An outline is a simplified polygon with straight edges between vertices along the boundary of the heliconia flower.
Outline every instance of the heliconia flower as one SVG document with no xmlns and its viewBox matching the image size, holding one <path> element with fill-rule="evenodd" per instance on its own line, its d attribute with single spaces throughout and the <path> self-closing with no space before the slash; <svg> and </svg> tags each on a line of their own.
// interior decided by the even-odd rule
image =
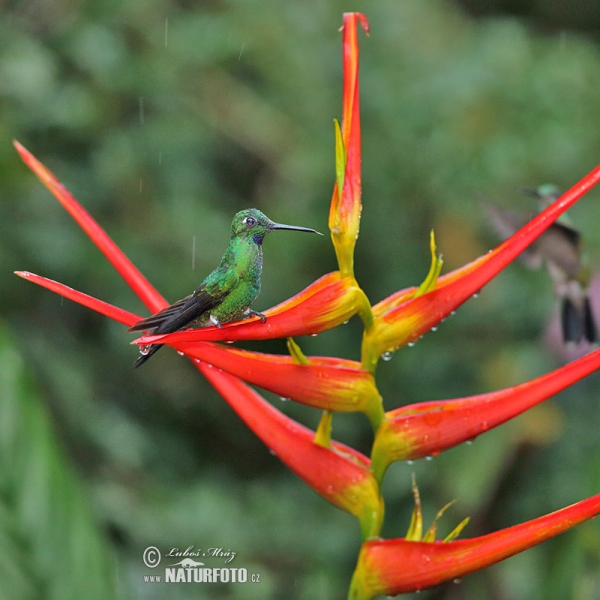
<svg viewBox="0 0 600 600">
<path fill-rule="evenodd" d="M 340 270 L 343 276 L 354 275 L 354 249 L 359 230 L 360 215 L 362 207 L 361 200 L 361 142 L 359 92 L 359 51 L 357 39 L 357 24 L 360 23 L 364 31 L 369 34 L 369 23 L 362 13 L 344 13 L 343 18 L 343 106 L 341 132 L 336 123 L 336 177 L 329 215 L 329 226 Z"/>
<path fill-rule="evenodd" d="M 363 340 L 363 366 L 369 370 L 373 370 L 380 356 L 387 352 L 392 352 L 403 345 L 417 341 L 419 337 L 436 325 L 476 293 L 512 261 L 551 225 L 556 219 L 573 205 L 600 180 L 600 167 L 597 167 L 579 182 L 512 236 L 494 250 L 463 267 L 438 279 L 435 289 L 427 293 L 417 296 L 409 290 L 401 290 L 373 307 L 374 320 L 371 327 L 366 328 Z"/>
<path fill-rule="evenodd" d="M 360 362 L 330 357 L 308 357 L 308 364 L 297 364 L 291 356 L 265 354 L 227 347 L 212 343 L 176 344 L 175 348 L 185 352 L 190 358 L 196 358 L 202 361 L 276 394 L 321 409 L 342 412 L 365 412 L 376 428 L 383 417 L 382 402 L 371 373 L 360 368 Z"/>
<path fill-rule="evenodd" d="M 369 468 L 369 459 L 356 450 L 334 441 L 327 447 L 314 443 L 314 433 L 286 416 L 269 404 L 239 379 L 197 359 L 192 360 L 250 427 L 283 462 L 326 499 L 359 519 L 364 539 L 379 534 L 384 512 L 378 483 Z M 154 302 L 157 310 L 167 304 L 143 277 L 102 229 L 45 167 L 30 155 L 23 147 L 16 143 L 16 147 L 29 165 L 98 246 L 143 301 L 151 307 Z M 138 316 L 59 283 L 32 273 L 19 271 L 18 275 L 126 325 L 130 326 L 141 320 Z M 303 313 L 296 308 L 314 296 L 338 297 L 356 285 L 352 278 L 341 278 L 337 272 L 325 276 L 310 286 L 310 293 L 298 295 L 284 304 L 300 318 L 305 317 L 315 322 L 314 316 Z M 349 318 L 363 301 L 361 296 L 343 316 Z M 351 293 L 358 297 L 362 292 L 358 287 L 358 293 L 350 291 L 345 293 L 346 298 Z M 272 310 L 278 314 L 283 310 L 281 305 Z M 318 312 L 318 305 L 311 309 Z"/>
<path fill-rule="evenodd" d="M 296 364 L 291 356 L 265 354 L 226 347 L 206 342 L 174 344 L 175 349 L 183 352 L 191 358 L 199 359 L 274 393 L 317 408 L 341 412 L 364 412 L 376 428 L 383 418 L 382 402 L 371 373 L 360 368 L 360 362 L 330 357 L 311 357 L 306 365 Z M 33 282 L 128 326 L 138 323 L 141 317 L 54 281 L 31 273 L 18 271 L 16 275 Z"/>
<path fill-rule="evenodd" d="M 314 443 L 315 433 L 280 412 L 239 379 L 206 363 L 198 362 L 197 367 L 246 424 L 280 460 L 326 500 L 357 517 L 360 523 L 363 539 L 378 535 L 383 517 L 383 502 L 379 493 L 379 486 L 369 467 L 369 460 L 359 452 L 334 440 L 328 448 Z"/>
<path fill-rule="evenodd" d="M 465 398 L 430 402 L 403 407 L 384 414 L 373 374 L 379 357 L 417 339 L 484 286 L 528 246 L 600 179 L 600 166 L 499 247 L 462 268 L 440 277 L 442 259 L 437 256 L 433 234 L 431 238 L 432 263 L 422 286 L 399 291 L 372 307 L 353 275 L 354 249 L 358 234 L 361 209 L 361 166 L 357 23 L 368 33 L 368 21 L 359 13 L 347 13 L 343 25 L 344 75 L 342 127 L 336 121 L 336 180 L 328 220 L 340 270 L 325 275 L 292 298 L 265 312 L 265 324 L 256 317 L 222 325 L 161 335 L 146 335 L 133 342 L 139 345 L 167 344 L 184 353 L 269 449 L 321 496 L 359 519 L 363 542 L 349 597 L 358 600 L 366 600 L 380 594 L 396 594 L 417 590 L 468 574 L 528 548 L 600 513 L 600 495 L 546 516 L 478 538 L 452 541 L 467 521 L 463 521 L 444 542 L 435 542 L 437 519 L 424 536 L 417 491 L 413 521 L 405 539 L 379 540 L 385 508 L 379 489 L 390 462 L 436 454 L 452 446 L 471 439 L 517 415 L 599 368 L 600 349 L 542 377 L 506 390 Z M 47 168 L 15 141 L 19 154 L 115 267 L 150 311 L 157 312 L 168 305 L 166 301 Z M 315 334 L 341 324 L 358 312 L 365 325 L 361 362 L 325 357 L 305 357 L 292 340 L 288 342 L 291 356 L 268 355 L 223 346 L 211 342 L 275 338 Z M 363 411 L 376 429 L 371 458 L 330 438 L 332 411 Z M 16 274 L 126 325 L 135 325 L 141 317 L 54 281 L 26 272 Z M 241 379 L 276 393 L 324 410 L 317 432 L 307 429 L 272 406 Z"/>
<path fill-rule="evenodd" d="M 388 412 L 376 433 L 371 456 L 373 473 L 381 481 L 388 466 L 394 461 L 415 459 L 435 455 L 458 444 L 471 440 L 488 430 L 501 424 L 551 397 L 600 368 L 600 350 L 596 350 L 556 370 L 525 383 L 502 390 L 459 399 L 426 402 L 405 406 Z"/>
<path fill-rule="evenodd" d="M 412 592 L 437 585 L 447 581 L 458 580 L 464 576 L 512 556 L 561 533 L 586 520 L 594 517 L 600 513 L 600 494 L 536 519 L 479 537 L 448 542 L 413 542 L 402 538 L 383 540 L 369 540 L 363 543 L 349 593 L 348 600 L 368 600 L 379 595 L 393 595 Z"/>
<path fill-rule="evenodd" d="M 342 277 L 338 270 L 323 276 L 298 294 L 274 307 L 262 312 L 267 319 L 265 324 L 257 318 L 234 322 L 225 323 L 220 327 L 206 327 L 181 331 L 174 333 L 142 336 L 133 342 L 141 346 L 157 343 L 174 345 L 186 342 L 205 341 L 254 340 L 314 335 L 342 324 L 358 313 L 371 310 L 365 295 L 353 277 Z"/>
</svg>

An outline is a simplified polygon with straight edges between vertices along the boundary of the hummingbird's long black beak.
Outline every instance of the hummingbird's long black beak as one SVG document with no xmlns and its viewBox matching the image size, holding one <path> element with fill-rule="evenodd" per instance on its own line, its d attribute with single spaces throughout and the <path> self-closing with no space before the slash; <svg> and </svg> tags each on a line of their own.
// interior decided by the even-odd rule
<svg viewBox="0 0 600 600">
<path fill-rule="evenodd" d="M 272 223 L 269 227 L 270 230 L 290 230 L 306 232 L 314 233 L 319 235 L 323 235 L 323 234 L 313 229 L 304 227 L 296 226 L 285 225 L 285 224 Z"/>
<path fill-rule="evenodd" d="M 530 187 L 522 187 L 521 189 L 520 187 L 520 192 L 524 194 L 533 198 L 540 199 L 541 194 L 540 193 L 538 189 Z"/>
</svg>

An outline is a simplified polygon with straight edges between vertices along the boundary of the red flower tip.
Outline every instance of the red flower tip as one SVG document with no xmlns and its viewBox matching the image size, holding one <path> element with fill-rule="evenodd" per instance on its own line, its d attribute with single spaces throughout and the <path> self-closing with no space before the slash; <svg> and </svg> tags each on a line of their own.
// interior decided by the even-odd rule
<svg viewBox="0 0 600 600">
<path fill-rule="evenodd" d="M 73 289 L 65 285 L 38 275 L 25 271 L 16 271 L 15 274 L 21 277 L 82 305 L 125 325 L 132 326 L 140 320 L 139 316 L 120 308 Z"/>
</svg>

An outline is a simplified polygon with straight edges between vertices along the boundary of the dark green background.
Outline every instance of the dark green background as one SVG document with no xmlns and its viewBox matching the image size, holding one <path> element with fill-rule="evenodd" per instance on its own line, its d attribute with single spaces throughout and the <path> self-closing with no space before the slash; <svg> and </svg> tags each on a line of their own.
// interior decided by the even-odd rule
<svg viewBox="0 0 600 600">
<path fill-rule="evenodd" d="M 334 174 L 333 118 L 341 113 L 341 13 L 363 9 L 371 23 L 371 38 L 360 35 L 364 208 L 356 256 L 356 275 L 373 303 L 407 285 L 420 284 L 428 269 L 429 230 L 434 227 L 447 272 L 484 253 L 498 243 L 481 210 L 482 197 L 527 213 L 535 208 L 518 188 L 552 182 L 566 189 L 600 162 L 600 55 L 594 34 L 600 18 L 589 3 L 495 3 L 491 12 L 469 1 L 473 17 L 448 1 L 382 0 L 373 3 L 125 0 L 121 2 L 1 2 L 0 7 L 0 555 L 0 599 L 129 598 L 344 599 L 360 543 L 357 521 L 324 502 L 278 462 L 187 362 L 166 350 L 137 372 L 131 368 L 137 355 L 125 328 L 12 275 L 17 268 L 39 273 L 132 311 L 147 314 L 135 296 L 17 156 L 10 139 L 17 138 L 51 168 L 165 296 L 173 301 L 189 293 L 217 263 L 228 241 L 231 216 L 238 210 L 254 205 L 275 220 L 325 230 Z M 416 473 L 427 523 L 448 500 L 459 500 L 439 525 L 443 536 L 468 514 L 472 521 L 462 535 L 473 536 L 525 521 L 600 492 L 599 397 L 595 375 L 532 412 L 432 461 L 393 465 L 385 481 L 386 537 L 404 536 L 411 512 L 410 475 Z M 414 348 L 403 349 L 378 368 L 378 381 L 387 409 L 409 403 L 474 394 L 520 383 L 561 365 L 566 355 L 547 330 L 558 309 L 547 275 L 516 263 Z M 594 521 L 499 565 L 418 596 L 429 599 L 587 599 L 600 597 L 600 530 Z M 148 546 L 219 546 L 238 552 L 234 564 L 262 574 L 259 585 L 144 584 L 143 550 Z M 329 239 L 277 232 L 266 240 L 263 291 L 254 308 L 265 310 L 337 266 Z M 355 318 L 345 328 L 298 341 L 306 353 L 359 357 L 361 325 Z M 570 212 L 586 239 L 592 268 L 600 267 L 600 193 L 594 191 Z M 361 414 L 335 418 L 334 436 L 367 452 L 372 441 L 368 423 Z M 316 426 L 318 412 L 273 398 L 278 407 L 309 426 Z M 286 352 L 283 340 L 243 345 L 269 352 Z"/>
</svg>

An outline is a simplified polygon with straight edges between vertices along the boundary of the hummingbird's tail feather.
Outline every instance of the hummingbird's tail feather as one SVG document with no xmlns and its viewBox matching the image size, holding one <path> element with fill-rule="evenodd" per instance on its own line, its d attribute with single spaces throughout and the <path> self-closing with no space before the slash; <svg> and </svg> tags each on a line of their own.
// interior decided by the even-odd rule
<svg viewBox="0 0 600 600">
<path fill-rule="evenodd" d="M 155 344 L 150 346 L 146 354 L 141 354 L 139 358 L 135 361 L 134 368 L 137 368 L 143 364 L 154 354 L 162 347 L 162 344 Z"/>
<path fill-rule="evenodd" d="M 599 342 L 598 330 L 591 308 L 589 297 L 584 298 L 584 315 L 585 335 L 586 339 L 592 344 L 595 344 Z"/>
<path fill-rule="evenodd" d="M 182 309 L 193 296 L 188 296 L 163 309 L 147 318 L 141 320 L 128 329 L 128 332 L 147 331 L 154 330 L 158 327 L 163 325 L 167 322 L 170 322 L 174 316 L 180 315 Z M 154 331 L 154 333 L 159 333 L 158 331 Z M 164 334 L 166 331 L 162 331 Z"/>
<path fill-rule="evenodd" d="M 586 296 L 583 300 L 583 304 L 579 307 L 571 300 L 568 297 L 563 300 L 561 315 L 561 322 L 564 343 L 573 343 L 578 344 L 584 339 L 591 343 L 597 343 L 599 338 L 598 331 L 591 309 L 589 298 Z"/>
<path fill-rule="evenodd" d="M 128 332 L 147 331 L 153 334 L 166 334 L 178 331 L 219 304 L 222 300 L 208 294 L 204 288 L 200 287 L 191 295 L 140 321 L 129 328 Z M 152 356 L 163 344 L 152 344 L 149 348 L 148 352 L 137 359 L 135 366 L 137 368 Z"/>
</svg>

